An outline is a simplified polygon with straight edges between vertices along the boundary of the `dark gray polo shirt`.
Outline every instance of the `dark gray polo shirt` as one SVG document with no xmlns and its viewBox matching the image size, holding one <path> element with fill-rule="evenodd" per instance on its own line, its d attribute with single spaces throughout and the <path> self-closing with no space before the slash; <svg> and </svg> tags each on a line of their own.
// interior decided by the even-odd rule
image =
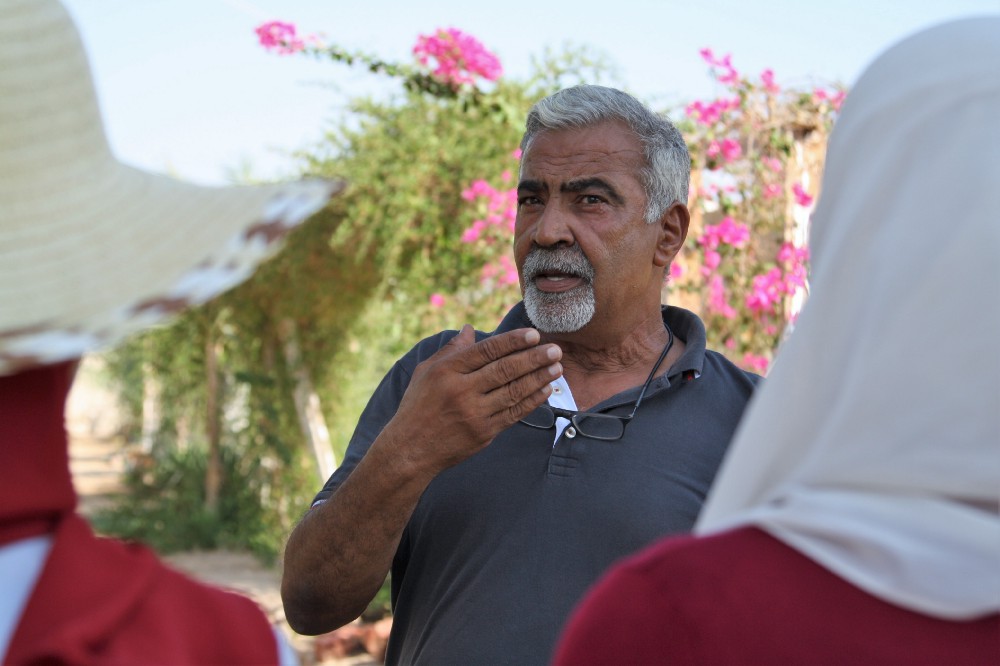
<svg viewBox="0 0 1000 666">
<path fill-rule="evenodd" d="M 690 532 L 746 403 L 760 377 L 741 370 L 716 352 L 706 351 L 705 329 L 699 318 L 686 310 L 664 305 L 663 319 L 686 346 L 684 354 L 665 375 L 655 379 L 622 440 L 610 442 L 563 434 L 553 447 L 554 431 L 514 424 L 481 452 L 440 474 L 426 489 L 405 530 L 392 567 L 394 619 L 387 664 L 518 664 L 547 664 L 565 619 L 586 590 L 610 564 L 667 534 Z M 391 369 L 370 400 L 353 436 L 343 463 L 316 498 L 325 499 L 345 480 L 396 410 L 416 364 L 429 357 L 457 333 L 448 330 L 421 341 Z M 595 406 L 592 411 L 629 415 L 641 387 L 635 386 Z M 496 333 L 531 326 L 521 303 L 505 317 Z"/>
</svg>

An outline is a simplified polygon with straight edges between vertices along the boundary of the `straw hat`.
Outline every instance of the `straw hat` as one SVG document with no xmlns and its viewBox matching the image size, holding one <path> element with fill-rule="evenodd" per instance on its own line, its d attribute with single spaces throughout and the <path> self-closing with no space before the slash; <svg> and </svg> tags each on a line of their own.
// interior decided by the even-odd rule
<svg viewBox="0 0 1000 666">
<path fill-rule="evenodd" d="M 277 240 L 343 188 L 341 183 L 321 181 L 254 187 L 204 188 L 126 166 L 112 157 L 104 133 L 86 55 L 76 29 L 64 8 L 55 0 L 0 0 L 0 375 L 77 357 L 89 350 L 111 344 L 178 311 L 203 302 L 244 281 L 278 246 Z"/>
</svg>

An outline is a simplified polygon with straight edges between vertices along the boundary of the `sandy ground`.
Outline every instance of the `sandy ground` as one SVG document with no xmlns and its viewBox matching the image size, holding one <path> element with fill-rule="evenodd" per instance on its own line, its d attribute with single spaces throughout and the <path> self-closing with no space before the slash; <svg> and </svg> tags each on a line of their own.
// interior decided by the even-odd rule
<svg viewBox="0 0 1000 666">
<path fill-rule="evenodd" d="M 117 435 L 117 425 L 109 395 L 88 380 L 85 365 L 71 394 L 67 409 L 67 428 L 69 432 L 71 465 L 75 485 L 80 498 L 80 512 L 89 516 L 96 510 L 108 505 L 121 490 L 120 476 L 125 467 L 124 442 Z M 248 553 L 220 551 L 176 553 L 163 558 L 172 566 L 200 580 L 242 593 L 256 601 L 268 616 L 284 633 L 298 654 L 303 665 L 344 666 L 367 666 L 381 663 L 364 654 L 340 659 L 317 660 L 315 656 L 315 638 L 295 634 L 286 623 L 279 593 L 280 570 L 266 567 Z"/>
</svg>

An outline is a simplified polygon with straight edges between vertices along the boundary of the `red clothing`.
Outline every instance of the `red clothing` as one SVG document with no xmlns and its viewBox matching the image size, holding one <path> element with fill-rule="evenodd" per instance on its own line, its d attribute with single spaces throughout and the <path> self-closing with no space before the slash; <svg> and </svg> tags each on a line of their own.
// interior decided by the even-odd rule
<svg viewBox="0 0 1000 666">
<path fill-rule="evenodd" d="M 74 513 L 75 495 L 68 466 L 66 437 L 63 427 L 63 404 L 73 376 L 69 363 L 0 378 L 0 543 L 11 543 L 30 536 L 53 533 L 53 546 L 11 639 L 6 655 L 1 655 L 4 664 L 270 664 L 278 663 L 277 641 L 265 614 L 248 598 L 200 584 L 162 565 L 148 548 L 95 537 L 84 520 Z"/>
<path fill-rule="evenodd" d="M 148 548 L 95 537 L 83 519 L 73 514 L 60 523 L 50 555 L 15 632 L 4 664 L 277 664 L 277 644 L 271 627 L 261 610 L 248 598 L 203 585 L 162 565 Z"/>
<path fill-rule="evenodd" d="M 671 664 L 832 664 L 935 664 L 1000 664 L 1000 615 L 964 622 L 941 620 L 897 607 L 867 594 L 761 530 L 748 527 L 706 537 L 683 537 L 664 540 L 615 567 L 593 588 L 571 618 L 556 653 L 555 666 Z"/>
</svg>

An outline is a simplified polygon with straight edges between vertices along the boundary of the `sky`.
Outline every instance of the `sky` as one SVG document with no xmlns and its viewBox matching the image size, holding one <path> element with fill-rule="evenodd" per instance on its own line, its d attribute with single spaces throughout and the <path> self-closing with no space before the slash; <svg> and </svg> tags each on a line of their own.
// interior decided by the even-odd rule
<svg viewBox="0 0 1000 666">
<path fill-rule="evenodd" d="M 379 0 L 63 0 L 80 30 L 90 58 L 111 148 L 126 163 L 208 185 L 225 184 L 247 170 L 258 178 L 280 178 L 295 169 L 291 152 L 318 144 L 325 127 L 339 119 L 348 100 L 357 95 L 387 95 L 398 88 L 393 82 L 350 67 L 301 55 L 282 56 L 266 53 L 257 43 L 254 27 L 270 19 L 294 22 L 300 33 L 321 33 L 326 41 L 392 61 L 409 62 L 417 35 L 452 26 L 477 37 L 500 58 L 506 76 L 525 78 L 532 70 L 532 59 L 567 45 L 585 48 L 615 65 L 613 81 L 658 109 L 677 108 L 693 100 L 714 98 L 723 92 L 710 77 L 698 50 L 708 47 L 718 54 L 732 53 L 735 68 L 754 77 L 769 67 L 784 88 L 852 83 L 871 60 L 892 43 L 920 29 L 954 18 L 1000 13 L 1000 0 L 623 0 L 507 0 L 502 3 L 444 0 L 403 1 Z"/>
</svg>

